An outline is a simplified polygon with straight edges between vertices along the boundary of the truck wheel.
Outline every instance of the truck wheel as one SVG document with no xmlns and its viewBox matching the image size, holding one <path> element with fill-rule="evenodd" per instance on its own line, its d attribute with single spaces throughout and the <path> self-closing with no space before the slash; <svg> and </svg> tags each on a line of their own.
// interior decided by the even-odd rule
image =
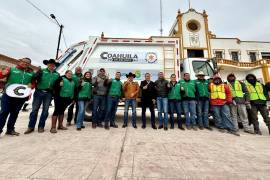
<svg viewBox="0 0 270 180">
<path fill-rule="evenodd" d="M 92 120 L 92 114 L 93 104 L 92 100 L 90 101 L 88 101 L 85 106 L 85 116 L 84 121 L 91 122 Z"/>
</svg>

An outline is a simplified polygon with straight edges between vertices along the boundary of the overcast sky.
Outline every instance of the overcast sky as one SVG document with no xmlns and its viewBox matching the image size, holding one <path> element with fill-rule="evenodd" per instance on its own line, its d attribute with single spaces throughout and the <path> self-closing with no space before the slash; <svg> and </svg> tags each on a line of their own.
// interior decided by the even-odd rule
<svg viewBox="0 0 270 180">
<path fill-rule="evenodd" d="M 138 37 L 147 38 L 150 36 L 159 35 L 160 22 L 159 15 L 159 0 L 30 0 L 49 15 L 53 13 L 61 23 L 65 26 L 64 32 L 68 46 L 75 43 L 88 39 L 88 36 L 93 35 L 100 36 L 101 32 L 110 37 Z M 40 64 L 43 59 L 55 57 L 59 28 L 30 5 L 24 0 L 0 0 L 0 53 L 16 58 L 28 56 L 33 60 L 36 65 Z M 204 8 L 209 16 L 209 29 L 219 37 L 238 37 L 243 40 L 249 40 L 270 41 L 270 0 L 259 0 L 255 1 L 247 0 L 191 0 L 193 8 L 201 12 Z M 188 10 L 188 0 L 163 0 L 164 28 L 164 35 L 167 35 L 176 17 L 178 8 L 183 12 Z M 62 40 L 61 45 L 62 51 L 66 48 Z"/>
</svg>

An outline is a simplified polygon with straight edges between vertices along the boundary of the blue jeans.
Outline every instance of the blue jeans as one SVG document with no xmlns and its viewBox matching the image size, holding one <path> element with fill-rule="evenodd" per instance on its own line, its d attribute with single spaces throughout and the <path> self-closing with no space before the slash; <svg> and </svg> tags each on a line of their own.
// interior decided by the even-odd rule
<svg viewBox="0 0 270 180">
<path fill-rule="evenodd" d="M 77 128 L 81 128 L 82 127 L 85 115 L 85 107 L 86 101 L 84 100 L 80 100 L 76 103 L 78 103 L 78 111 L 77 118 L 76 122 Z"/>
<path fill-rule="evenodd" d="M 42 111 L 39 122 L 38 127 L 39 128 L 43 128 L 45 127 L 45 123 L 49 114 L 49 107 L 51 103 L 52 97 L 52 93 L 48 92 L 44 92 L 40 90 L 36 90 L 33 97 L 32 110 L 32 111 L 30 114 L 28 128 L 34 129 L 37 121 L 38 112 L 42 103 Z"/>
<path fill-rule="evenodd" d="M 188 127 L 192 125 L 193 126 L 197 125 L 196 124 L 196 120 L 195 122 L 196 116 L 196 101 L 194 100 L 184 100 L 183 102 L 183 106 L 186 119 L 186 126 Z"/>
<path fill-rule="evenodd" d="M 93 123 L 96 124 L 100 124 L 104 121 L 106 106 L 106 96 L 102 96 L 94 95 L 93 100 Z"/>
<path fill-rule="evenodd" d="M 182 110 L 181 105 L 181 101 L 179 100 L 169 100 L 169 105 L 170 115 L 170 119 L 171 127 L 174 127 L 174 114 L 176 111 L 177 115 L 177 119 L 178 127 L 181 127 L 182 125 L 181 114 Z"/>
<path fill-rule="evenodd" d="M 213 106 L 213 110 L 215 118 L 215 124 L 217 128 L 223 129 L 227 129 L 233 131 L 235 131 L 235 128 L 233 122 L 231 118 L 230 109 L 228 105 L 221 105 L 219 106 Z"/>
<path fill-rule="evenodd" d="M 124 125 L 127 125 L 128 123 L 128 116 L 129 106 L 133 107 L 132 108 L 132 124 L 133 126 L 136 125 L 136 99 L 126 99 L 125 102 L 124 118 Z"/>
<path fill-rule="evenodd" d="M 15 130 L 15 124 L 20 110 L 27 99 L 28 98 L 16 98 L 10 97 L 4 93 L 1 100 L 1 104 L 0 119 L 0 135 L 3 131 L 3 129 L 5 125 L 7 117 L 9 116 L 7 127 L 7 132 L 9 133 Z"/>
<path fill-rule="evenodd" d="M 197 105 L 198 119 L 198 123 L 200 127 L 209 127 L 209 120 L 208 116 L 209 112 L 209 100 L 199 100 Z"/>
<path fill-rule="evenodd" d="M 116 114 L 119 101 L 119 98 L 117 97 L 112 97 L 108 96 L 107 99 L 107 108 L 105 118 L 105 123 L 109 124 L 108 123 L 110 120 L 110 124 L 113 125 L 115 122 L 115 116 Z"/>
<path fill-rule="evenodd" d="M 157 106 L 158 112 L 159 126 L 163 126 L 163 124 L 166 128 L 168 125 L 168 98 L 158 97 L 157 98 Z M 164 113 L 164 117 L 163 119 L 162 113 Z"/>
</svg>

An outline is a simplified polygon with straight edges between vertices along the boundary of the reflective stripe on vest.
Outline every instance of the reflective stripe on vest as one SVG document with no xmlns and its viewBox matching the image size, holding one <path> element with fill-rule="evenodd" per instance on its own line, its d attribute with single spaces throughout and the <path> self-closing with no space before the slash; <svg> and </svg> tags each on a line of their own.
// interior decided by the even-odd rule
<svg viewBox="0 0 270 180">
<path fill-rule="evenodd" d="M 263 87 L 261 83 L 257 82 L 256 83 L 255 87 L 246 81 L 245 83 L 250 94 L 250 99 L 251 101 L 258 100 L 266 100 L 266 98 L 263 91 Z"/>
<path fill-rule="evenodd" d="M 211 93 L 211 99 L 224 99 L 224 100 L 226 99 L 225 86 L 224 84 L 218 85 L 214 85 L 216 84 L 211 83 L 210 87 Z"/>
<path fill-rule="evenodd" d="M 229 83 L 228 82 L 231 92 L 232 92 L 232 96 L 234 97 L 238 97 L 243 98 L 244 96 L 244 94 L 242 90 L 242 86 L 240 82 L 239 81 L 235 81 L 233 85 Z"/>
</svg>

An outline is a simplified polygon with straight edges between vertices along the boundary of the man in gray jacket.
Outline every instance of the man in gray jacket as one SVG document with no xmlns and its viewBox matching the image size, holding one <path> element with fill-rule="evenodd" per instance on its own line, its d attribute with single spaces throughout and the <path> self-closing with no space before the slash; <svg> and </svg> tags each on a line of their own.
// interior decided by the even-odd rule
<svg viewBox="0 0 270 180">
<path fill-rule="evenodd" d="M 98 127 L 97 126 L 102 128 L 103 127 L 102 122 L 103 122 L 105 117 L 106 103 L 106 98 L 108 91 L 108 87 L 105 85 L 107 84 L 106 81 L 108 81 L 108 78 L 105 73 L 105 69 L 103 68 L 102 67 L 99 71 L 98 75 L 92 79 L 93 89 L 93 104 L 92 123 L 92 127 L 94 128 Z"/>
<path fill-rule="evenodd" d="M 160 129 L 164 128 L 165 131 L 168 130 L 168 102 L 169 82 L 165 79 L 163 71 L 158 74 L 158 80 L 155 81 L 155 87 L 157 95 L 157 105 L 158 113 L 159 125 L 158 129 Z M 162 113 L 164 113 L 164 117 L 163 118 Z"/>
<path fill-rule="evenodd" d="M 238 113 L 241 123 L 243 124 L 244 132 L 252 134 L 254 134 L 251 127 L 249 126 L 247 110 L 246 106 L 250 107 L 250 98 L 248 90 L 245 84 L 237 80 L 236 79 L 235 75 L 232 73 L 227 76 L 228 84 L 231 90 L 233 99 L 233 103 L 231 104 L 230 105 L 230 109 L 234 125 L 235 129 L 238 130 L 239 130 L 238 123 Z"/>
</svg>

